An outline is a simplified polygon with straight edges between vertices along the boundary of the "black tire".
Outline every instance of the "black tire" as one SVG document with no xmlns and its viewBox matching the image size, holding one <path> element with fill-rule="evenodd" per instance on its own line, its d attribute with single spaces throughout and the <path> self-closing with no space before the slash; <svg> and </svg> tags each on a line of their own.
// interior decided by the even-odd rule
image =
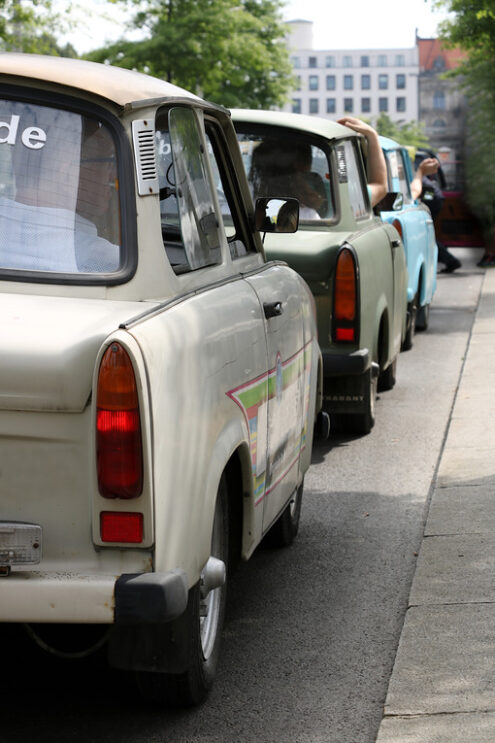
<svg viewBox="0 0 495 743">
<path fill-rule="evenodd" d="M 430 308 L 430 304 L 426 304 L 421 307 L 418 307 L 416 317 L 416 330 L 420 331 L 424 331 L 428 329 L 429 321 Z"/>
<path fill-rule="evenodd" d="M 332 429 L 343 433 L 352 434 L 365 435 L 369 433 L 373 427 L 375 422 L 375 407 L 377 388 L 377 378 L 372 372 L 371 368 L 363 375 L 364 381 L 364 405 L 365 409 L 362 413 L 348 414 L 331 414 L 331 425 Z"/>
<path fill-rule="evenodd" d="M 401 350 L 406 351 L 411 349 L 413 345 L 413 339 L 417 324 L 418 299 L 418 295 L 417 293 L 408 306 L 408 317 L 406 333 L 403 341 Z"/>
<path fill-rule="evenodd" d="M 281 548 L 290 546 L 293 542 L 298 533 L 301 511 L 304 483 L 304 479 L 294 493 L 293 496 L 280 516 L 267 533 L 264 541 L 266 545 L 275 548 Z"/>
<path fill-rule="evenodd" d="M 396 380 L 397 356 L 396 356 L 388 367 L 382 372 L 380 374 L 378 378 L 378 391 L 387 391 L 391 390 L 395 386 Z"/>
<path fill-rule="evenodd" d="M 225 614 L 227 581 L 222 585 L 210 591 L 206 597 L 201 597 L 201 581 L 190 589 L 188 607 L 184 616 L 184 636 L 189 640 L 189 667 L 181 674 L 147 672 L 137 671 L 138 686 L 144 698 L 159 705 L 169 707 L 188 707 L 200 704 L 207 695 L 213 683 L 220 653 L 221 637 Z M 228 502 L 225 478 L 221 479 L 216 504 L 212 538 L 212 556 L 224 562 L 227 569 L 229 543 Z"/>
</svg>

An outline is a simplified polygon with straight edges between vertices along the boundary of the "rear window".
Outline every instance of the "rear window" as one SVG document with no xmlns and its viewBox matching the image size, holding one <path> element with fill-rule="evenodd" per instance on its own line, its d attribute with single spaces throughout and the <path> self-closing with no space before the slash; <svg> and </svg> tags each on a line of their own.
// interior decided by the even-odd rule
<svg viewBox="0 0 495 743">
<path fill-rule="evenodd" d="M 238 138 L 248 179 L 254 199 L 260 196 L 294 197 L 298 199 L 300 204 L 300 223 L 315 223 L 334 218 L 335 212 L 330 179 L 331 172 L 327 154 L 317 142 L 293 132 L 282 129 L 266 129 L 258 128 L 250 131 L 246 124 L 236 124 Z"/>
<path fill-rule="evenodd" d="M 121 267 L 121 225 L 119 204 L 116 147 L 111 131 L 103 121 L 78 113 L 43 105 L 9 100 L 0 100 L 0 268 L 52 274 L 96 275 L 117 272 Z"/>
</svg>

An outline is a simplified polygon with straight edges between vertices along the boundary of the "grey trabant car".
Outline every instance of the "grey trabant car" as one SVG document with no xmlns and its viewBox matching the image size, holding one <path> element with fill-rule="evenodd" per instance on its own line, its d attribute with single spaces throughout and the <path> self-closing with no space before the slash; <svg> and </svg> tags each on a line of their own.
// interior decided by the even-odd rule
<svg viewBox="0 0 495 743">
<path fill-rule="evenodd" d="M 375 398 L 377 389 L 390 389 L 395 382 L 396 361 L 406 332 L 407 304 L 407 273 L 404 249 L 400 236 L 393 226 L 382 221 L 371 209 L 362 150 L 365 141 L 352 130 L 326 119 L 295 114 L 267 111 L 232 110 L 232 114 L 246 170 L 254 198 L 269 192 L 297 198 L 300 204 L 299 231 L 291 235 L 267 234 L 264 245 L 268 258 L 284 260 L 305 278 L 316 299 L 319 343 L 322 350 L 324 373 L 323 406 L 331 417 L 332 425 L 347 432 L 368 433 L 375 422 Z"/>
</svg>

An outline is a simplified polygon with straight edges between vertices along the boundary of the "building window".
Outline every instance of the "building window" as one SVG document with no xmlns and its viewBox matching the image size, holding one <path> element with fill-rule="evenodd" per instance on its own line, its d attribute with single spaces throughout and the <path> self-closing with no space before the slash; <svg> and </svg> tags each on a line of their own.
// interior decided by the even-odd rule
<svg viewBox="0 0 495 743">
<path fill-rule="evenodd" d="M 360 65 L 362 67 L 369 67 L 369 56 L 367 55 L 363 55 L 361 56 Z"/>
<path fill-rule="evenodd" d="M 399 112 L 405 112 L 406 110 L 406 98 L 404 97 L 397 97 L 396 100 L 396 111 Z"/>
<path fill-rule="evenodd" d="M 297 56 L 292 56 L 291 58 L 291 62 L 293 66 L 293 67 L 297 69 L 301 67 L 301 65 L 300 58 Z"/>
<path fill-rule="evenodd" d="M 438 90 L 434 92 L 433 101 L 433 108 L 436 110 L 445 110 L 446 106 L 445 101 L 445 94 L 443 90 Z"/>
<path fill-rule="evenodd" d="M 433 68 L 435 72 L 440 72 L 444 70 L 446 66 L 445 63 L 443 56 L 440 56 L 436 57 L 433 63 Z"/>
<path fill-rule="evenodd" d="M 310 75 L 309 78 L 309 89 L 313 91 L 318 90 L 319 86 L 319 79 L 317 75 Z"/>
<path fill-rule="evenodd" d="M 364 113 L 369 113 L 371 110 L 371 99 L 368 97 L 365 97 L 361 98 L 361 112 Z"/>
<path fill-rule="evenodd" d="M 348 55 L 344 55 L 343 58 L 343 67 L 347 67 L 348 68 L 353 66 L 352 61 L 352 56 Z"/>
<path fill-rule="evenodd" d="M 397 54 L 395 60 L 395 65 L 398 66 L 405 66 L 405 55 L 403 54 Z"/>
<path fill-rule="evenodd" d="M 378 55 L 377 61 L 377 65 L 381 67 L 383 67 L 387 66 L 387 56 L 385 55 Z"/>
<path fill-rule="evenodd" d="M 302 109 L 301 108 L 301 99 L 292 99 L 292 112 L 300 114 Z"/>
<path fill-rule="evenodd" d="M 326 78 L 326 89 L 329 90 L 335 90 L 336 88 L 336 79 L 335 75 L 327 75 Z"/>
<path fill-rule="evenodd" d="M 384 97 L 380 97 L 379 100 L 379 112 L 388 112 L 388 98 Z"/>
<path fill-rule="evenodd" d="M 369 90 L 371 87 L 371 76 L 368 74 L 365 74 L 361 75 L 361 89 L 364 90 Z"/>
<path fill-rule="evenodd" d="M 327 98 L 326 105 L 326 109 L 328 114 L 329 113 L 334 114 L 336 111 L 336 99 L 334 98 Z"/>
<path fill-rule="evenodd" d="M 311 68 L 316 68 L 317 66 L 317 58 L 313 56 L 310 56 L 308 62 L 308 66 Z"/>
<path fill-rule="evenodd" d="M 299 91 L 301 90 L 301 76 L 299 75 L 297 75 L 295 79 L 296 79 L 296 90 Z"/>
<path fill-rule="evenodd" d="M 433 123 L 433 127 L 437 128 L 438 129 L 446 127 L 446 122 L 442 119 L 436 119 Z"/>
<path fill-rule="evenodd" d="M 316 98 L 310 98 L 309 101 L 309 110 L 310 114 L 318 114 L 319 110 L 319 100 Z"/>
<path fill-rule="evenodd" d="M 406 85 L 406 75 L 401 73 L 396 75 L 396 88 L 399 89 L 405 89 Z"/>
<path fill-rule="evenodd" d="M 352 90 L 353 88 L 353 76 L 351 75 L 344 75 L 344 89 L 347 90 Z"/>
<path fill-rule="evenodd" d="M 344 98 L 344 112 L 348 113 L 352 113 L 353 111 L 353 99 L 351 98 Z"/>
<path fill-rule="evenodd" d="M 326 56 L 325 61 L 325 65 L 327 68 L 331 68 L 335 67 L 335 60 L 334 56 Z"/>
<path fill-rule="evenodd" d="M 378 86 L 380 90 L 384 90 L 388 89 L 388 75 L 386 74 L 379 74 L 378 79 Z"/>
</svg>

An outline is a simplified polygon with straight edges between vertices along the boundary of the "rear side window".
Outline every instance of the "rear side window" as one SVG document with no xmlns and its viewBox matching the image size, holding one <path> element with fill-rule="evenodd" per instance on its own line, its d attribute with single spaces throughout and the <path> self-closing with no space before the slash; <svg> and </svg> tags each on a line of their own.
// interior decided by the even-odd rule
<svg viewBox="0 0 495 743">
<path fill-rule="evenodd" d="M 10 100 L 0 100 L 0 269 L 37 272 L 41 275 L 59 274 L 88 275 L 108 274 L 121 269 L 121 223 L 119 202 L 116 145 L 112 133 L 105 122 L 82 114 L 49 106 Z"/>
<path fill-rule="evenodd" d="M 174 271 L 179 274 L 207 266 L 221 263 L 221 234 L 207 173 L 207 162 L 208 156 L 203 147 L 196 119 L 189 109 L 177 107 L 159 116 L 156 127 L 156 148 L 159 174 L 161 227 L 165 250 Z"/>
<path fill-rule="evenodd" d="M 335 211 L 330 179 L 330 166 L 327 155 L 317 142 L 289 130 L 274 128 L 257 128 L 250 130 L 246 124 L 237 124 L 238 138 L 245 167 L 254 199 L 260 196 L 283 197 L 293 197 L 298 199 L 300 204 L 300 223 L 315 223 L 334 218 Z"/>
<path fill-rule="evenodd" d="M 412 198 L 410 190 L 410 186 L 403 158 L 403 153 L 395 150 L 387 152 L 387 157 L 389 172 L 392 178 L 397 178 L 399 183 L 399 189 L 404 198 L 404 203 L 412 203 Z"/>
<path fill-rule="evenodd" d="M 337 156 L 339 164 L 339 173 L 345 175 L 348 185 L 350 205 L 355 218 L 358 220 L 369 215 L 369 199 L 366 190 L 366 185 L 363 178 L 363 169 L 361 165 L 360 157 L 357 152 L 352 140 L 345 140 L 342 145 L 337 146 Z"/>
</svg>

